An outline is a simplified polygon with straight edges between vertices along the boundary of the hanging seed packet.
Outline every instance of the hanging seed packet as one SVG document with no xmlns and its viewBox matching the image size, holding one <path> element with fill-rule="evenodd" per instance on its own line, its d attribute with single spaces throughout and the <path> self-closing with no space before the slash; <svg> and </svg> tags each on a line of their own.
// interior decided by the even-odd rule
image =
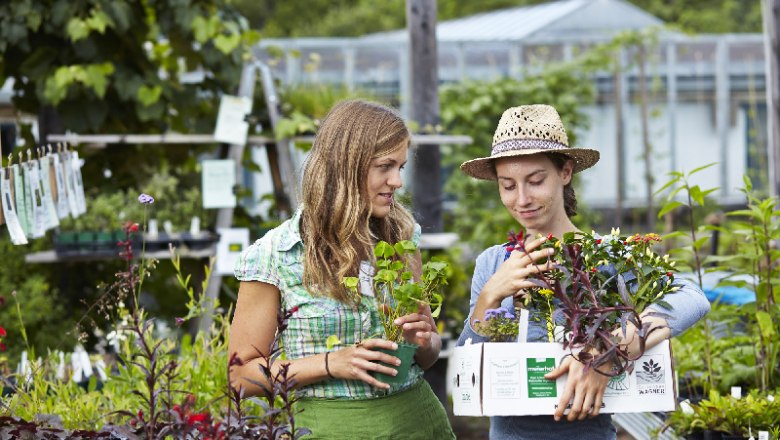
<svg viewBox="0 0 780 440">
<path fill-rule="evenodd" d="M 29 187 L 28 191 L 29 197 L 29 202 L 32 207 L 32 218 L 31 222 L 32 228 L 32 238 L 40 238 L 44 236 L 46 231 L 45 224 L 46 216 L 42 194 L 40 186 L 40 177 L 38 160 L 31 160 L 24 164 L 24 170 L 27 174 L 25 180 Z"/>
<path fill-rule="evenodd" d="M 30 223 L 30 219 L 32 216 L 31 207 L 28 206 L 27 199 L 27 194 L 25 180 L 25 176 L 19 164 L 12 164 L 11 169 L 12 179 L 14 187 L 14 198 L 16 211 L 20 226 L 26 237 L 31 237 L 31 231 L 32 227 Z"/>
<path fill-rule="evenodd" d="M 67 200 L 70 214 L 75 220 L 79 215 L 79 211 L 77 202 L 77 198 L 74 181 L 74 175 L 71 162 L 71 156 L 68 152 L 64 152 L 61 157 L 63 166 L 63 173 L 67 190 Z"/>
<path fill-rule="evenodd" d="M 14 198 L 11 187 L 10 176 L 5 168 L 0 168 L 0 197 L 2 197 L 2 208 L 3 212 L 11 239 L 14 245 L 22 245 L 28 243 L 17 216 L 14 207 Z"/>
<path fill-rule="evenodd" d="M 49 230 L 59 226 L 59 219 L 56 212 L 56 209 L 52 193 L 52 184 L 50 181 L 50 161 L 48 156 L 44 156 L 38 160 L 39 169 L 40 185 L 43 202 L 44 211 L 45 215 L 44 220 L 44 224 L 45 230 Z"/>
<path fill-rule="evenodd" d="M 56 153 L 49 155 L 51 162 L 54 172 L 54 181 L 56 184 L 56 207 L 58 218 L 63 219 L 67 218 L 70 214 L 70 209 L 68 203 L 67 187 L 64 175 L 63 165 L 60 160 L 60 155 Z"/>
<path fill-rule="evenodd" d="M 86 203 L 83 183 L 81 169 L 81 160 L 79 159 L 78 152 L 75 151 L 71 152 L 72 158 L 71 163 L 73 167 L 74 177 L 74 184 L 77 197 L 77 204 L 79 215 L 86 213 Z"/>
</svg>

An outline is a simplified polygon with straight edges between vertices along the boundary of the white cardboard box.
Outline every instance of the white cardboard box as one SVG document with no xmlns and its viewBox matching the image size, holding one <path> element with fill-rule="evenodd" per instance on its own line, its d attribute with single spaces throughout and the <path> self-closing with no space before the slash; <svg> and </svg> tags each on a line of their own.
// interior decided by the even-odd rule
<svg viewBox="0 0 780 440">
<path fill-rule="evenodd" d="M 455 415 L 469 416 L 520 415 L 552 415 L 555 411 L 566 381 L 566 375 L 553 382 L 542 377 L 557 366 L 568 352 L 560 343 L 478 343 L 454 348 L 451 357 L 455 369 L 453 377 L 452 394 Z M 635 364 L 633 371 L 612 379 L 607 388 L 603 401 L 602 413 L 671 411 L 675 409 L 675 394 L 672 361 L 669 340 L 664 341 L 646 352 Z"/>
</svg>

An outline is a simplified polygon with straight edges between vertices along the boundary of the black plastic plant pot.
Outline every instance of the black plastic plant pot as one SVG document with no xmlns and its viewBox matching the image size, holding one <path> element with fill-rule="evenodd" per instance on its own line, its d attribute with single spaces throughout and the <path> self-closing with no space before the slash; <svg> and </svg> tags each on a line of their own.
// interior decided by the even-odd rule
<svg viewBox="0 0 780 440">
<path fill-rule="evenodd" d="M 379 364 L 393 368 L 395 368 L 399 373 L 395 376 L 390 376 L 377 372 L 372 372 L 372 374 L 378 381 L 389 384 L 392 388 L 396 388 L 401 385 L 407 380 L 409 371 L 413 360 L 414 355 L 418 347 L 416 344 L 398 343 L 398 350 L 380 349 L 376 350 L 397 357 L 401 360 L 401 365 L 397 366 L 386 364 L 379 361 Z"/>
</svg>

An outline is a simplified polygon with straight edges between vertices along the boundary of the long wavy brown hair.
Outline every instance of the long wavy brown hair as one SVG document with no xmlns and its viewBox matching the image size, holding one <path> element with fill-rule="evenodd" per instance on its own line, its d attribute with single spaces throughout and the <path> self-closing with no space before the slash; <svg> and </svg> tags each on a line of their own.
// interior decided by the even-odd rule
<svg viewBox="0 0 780 440">
<path fill-rule="evenodd" d="M 302 236 L 304 245 L 303 284 L 312 294 L 329 296 L 344 302 L 350 302 L 348 293 L 342 285 L 343 276 L 358 276 L 361 260 L 373 261 L 373 245 L 381 239 L 392 243 L 411 237 L 415 223 L 409 211 L 396 202 L 387 217 L 372 218 L 367 187 L 368 173 L 372 159 L 397 151 L 410 143 L 410 133 L 401 117 L 391 109 L 381 105 L 360 100 L 350 100 L 336 104 L 323 121 L 316 135 L 313 147 L 304 166 L 302 192 L 303 209 L 301 223 Z"/>
</svg>

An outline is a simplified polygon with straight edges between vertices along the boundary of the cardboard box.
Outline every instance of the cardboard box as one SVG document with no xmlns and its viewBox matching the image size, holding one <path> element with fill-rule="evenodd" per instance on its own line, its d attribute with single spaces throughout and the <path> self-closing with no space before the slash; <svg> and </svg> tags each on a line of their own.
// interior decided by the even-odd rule
<svg viewBox="0 0 780 440">
<path fill-rule="evenodd" d="M 554 382 L 544 379 L 544 375 L 558 365 L 569 352 L 559 343 L 479 343 L 454 348 L 450 360 L 454 368 L 452 394 L 455 415 L 469 416 L 550 415 L 555 412 L 567 378 L 563 376 Z M 633 371 L 613 378 L 608 385 L 603 401 L 602 413 L 649 412 L 675 410 L 675 393 L 670 342 L 665 340 L 646 352 L 635 364 Z"/>
</svg>

